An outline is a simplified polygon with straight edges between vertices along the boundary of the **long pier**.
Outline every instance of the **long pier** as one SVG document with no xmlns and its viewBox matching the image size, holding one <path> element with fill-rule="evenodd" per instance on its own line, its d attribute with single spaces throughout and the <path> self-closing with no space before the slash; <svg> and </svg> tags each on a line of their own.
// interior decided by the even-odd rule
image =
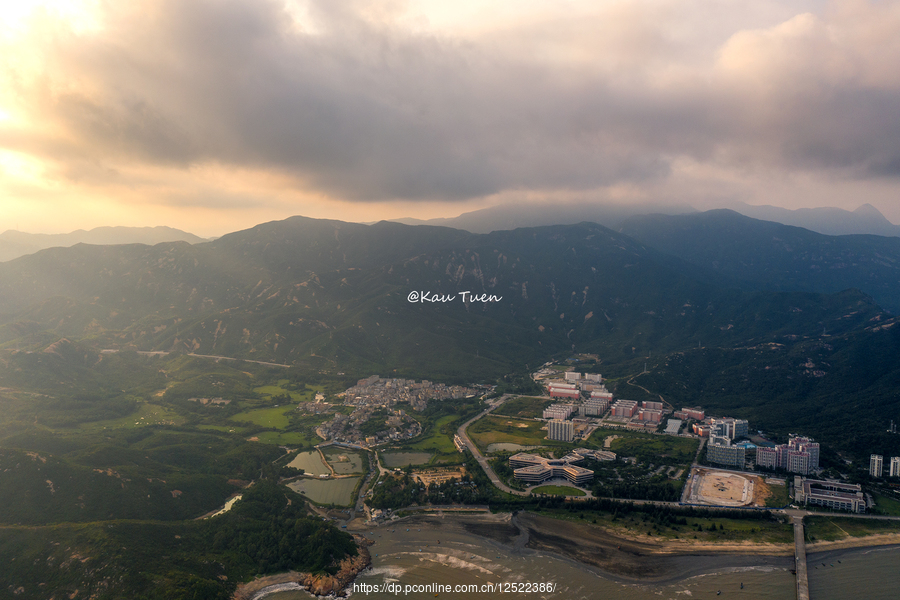
<svg viewBox="0 0 900 600">
<path fill-rule="evenodd" d="M 793 516 L 792 519 L 794 528 L 795 546 L 795 564 L 796 574 L 797 596 L 797 600 L 810 600 L 809 590 L 805 544 L 805 536 L 802 516 Z"/>
</svg>

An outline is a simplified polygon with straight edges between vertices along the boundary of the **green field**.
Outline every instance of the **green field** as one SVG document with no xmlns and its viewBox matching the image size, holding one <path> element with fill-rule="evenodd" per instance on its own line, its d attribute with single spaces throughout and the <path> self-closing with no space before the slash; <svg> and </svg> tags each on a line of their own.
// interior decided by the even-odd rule
<svg viewBox="0 0 900 600">
<path fill-rule="evenodd" d="M 487 446 L 492 443 L 514 443 L 526 446 L 549 445 L 560 445 L 564 443 L 546 440 L 546 432 L 540 429 L 545 424 L 539 421 L 521 420 L 511 418 L 491 416 L 487 416 L 469 425 L 467 432 L 468 436 L 473 440 L 482 452 L 486 452 Z"/>
<path fill-rule="evenodd" d="M 404 450 L 426 451 L 441 454 L 450 454 L 457 453 L 453 440 L 453 433 L 447 434 L 441 432 L 441 427 L 448 424 L 459 418 L 455 415 L 446 415 L 437 419 L 426 437 L 404 446 Z"/>
<path fill-rule="evenodd" d="M 746 541 L 757 543 L 784 544 L 793 548 L 793 527 L 788 523 L 783 523 L 773 520 L 710 518 L 687 517 L 681 522 L 682 517 L 677 516 L 675 521 L 662 518 L 656 518 L 651 514 L 625 510 L 622 514 L 612 514 L 600 511 L 573 511 L 561 509 L 541 509 L 534 512 L 559 519 L 582 524 L 587 527 L 596 526 L 607 530 L 616 535 L 621 535 L 634 539 L 635 535 L 651 538 L 674 539 L 686 539 L 709 543 L 730 543 Z"/>
<path fill-rule="evenodd" d="M 324 392 L 324 386 L 320 385 L 307 385 L 306 390 L 302 392 L 289 390 L 287 387 L 290 382 L 286 379 L 282 379 L 276 384 L 261 386 L 254 388 L 253 391 L 270 400 L 274 397 L 288 395 L 292 401 L 297 403 L 314 401 L 316 392 Z"/>
<path fill-rule="evenodd" d="M 895 516 L 900 516 L 900 501 L 884 495 L 875 493 L 873 495 L 877 510 L 881 512 L 881 514 Z"/>
<path fill-rule="evenodd" d="M 773 494 L 765 499 L 765 507 L 776 508 L 780 508 L 789 504 L 790 500 L 788 486 L 787 484 L 783 485 L 770 485 L 768 486 L 772 493 Z"/>
<path fill-rule="evenodd" d="M 544 397 L 520 397 L 507 401 L 493 412 L 493 414 L 521 418 L 541 418 L 545 408 L 554 402 L 552 399 Z"/>
<path fill-rule="evenodd" d="M 245 428 L 237 425 L 222 425 L 206 424 L 202 424 L 197 426 L 198 429 L 208 431 L 218 431 L 226 433 L 232 433 L 243 434 L 246 430 Z"/>
<path fill-rule="evenodd" d="M 604 441 L 607 436 L 618 436 L 613 440 L 609 449 L 619 456 L 628 457 L 635 457 L 640 463 L 648 463 L 678 465 L 688 464 L 693 461 L 699 442 L 695 439 L 635 432 L 624 430 L 598 429 L 591 435 L 588 445 L 600 448 L 604 448 Z"/>
<path fill-rule="evenodd" d="M 541 494 L 567 496 L 585 496 L 587 493 L 582 490 L 568 486 L 550 485 L 545 485 L 532 489 L 531 493 L 536 495 Z"/>
<path fill-rule="evenodd" d="M 846 517 L 830 516 L 812 516 L 804 518 L 806 537 L 807 541 L 835 541 L 850 537 L 861 537 L 884 533 L 900 533 L 900 521 L 869 519 L 862 519 Z"/>
<path fill-rule="evenodd" d="M 280 407 L 257 409 L 246 411 L 233 415 L 230 419 L 235 421 L 252 423 L 259 426 L 281 429 L 286 428 L 289 424 L 288 413 L 296 409 L 292 407 Z"/>
<path fill-rule="evenodd" d="M 151 425 L 182 425 L 186 422 L 185 418 L 169 408 L 156 404 L 141 401 L 133 413 L 127 416 L 115 419 L 83 423 L 78 426 L 81 431 L 88 432 L 109 429 L 131 429 Z"/>
<path fill-rule="evenodd" d="M 271 431 L 266 431 L 255 434 L 259 442 L 264 443 L 280 445 L 297 446 L 309 446 L 321 442 L 320 438 L 297 431 L 277 432 Z"/>
</svg>

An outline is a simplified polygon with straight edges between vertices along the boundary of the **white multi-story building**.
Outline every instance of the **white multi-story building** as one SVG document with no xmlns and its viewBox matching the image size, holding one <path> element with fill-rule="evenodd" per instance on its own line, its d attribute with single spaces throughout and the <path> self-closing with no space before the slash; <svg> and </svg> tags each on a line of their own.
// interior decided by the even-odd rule
<svg viewBox="0 0 900 600">
<path fill-rule="evenodd" d="M 891 458 L 890 467 L 890 477 L 900 477 L 900 456 Z"/>
<path fill-rule="evenodd" d="M 574 404 L 552 404 L 543 410 L 542 414 L 544 419 L 567 419 L 575 412 L 576 408 Z"/>
<path fill-rule="evenodd" d="M 557 441 L 572 442 L 574 439 L 574 424 L 570 421 L 559 419 L 551 419 L 548 423 L 548 439 Z"/>
<path fill-rule="evenodd" d="M 608 400 L 593 397 L 583 402 L 584 416 L 602 416 L 608 408 Z"/>
<path fill-rule="evenodd" d="M 731 440 L 724 436 L 716 436 L 711 434 L 709 440 L 707 447 L 707 460 L 713 463 L 741 468 L 745 466 L 746 452 L 746 446 L 733 446 Z"/>
<path fill-rule="evenodd" d="M 870 457 L 870 462 L 869 473 L 872 477 L 881 478 L 883 471 L 883 455 L 872 454 Z"/>
<path fill-rule="evenodd" d="M 509 464 L 514 470 L 515 479 L 531 484 L 535 484 L 554 478 L 564 478 L 577 485 L 585 485 L 593 478 L 594 472 L 574 464 L 583 460 L 583 456 L 574 453 L 559 459 L 549 459 L 536 455 L 521 453 L 510 457 Z"/>
<path fill-rule="evenodd" d="M 827 481 L 805 479 L 799 476 L 795 476 L 794 491 L 796 502 L 804 504 L 813 504 L 827 507 L 832 509 L 845 510 L 856 513 L 861 513 L 865 511 L 866 503 L 859 484 L 849 484 Z"/>
<path fill-rule="evenodd" d="M 726 437 L 732 441 L 741 437 L 746 437 L 748 433 L 748 421 L 742 419 L 726 418 L 718 418 L 712 419 L 711 428 L 711 435 Z"/>
</svg>

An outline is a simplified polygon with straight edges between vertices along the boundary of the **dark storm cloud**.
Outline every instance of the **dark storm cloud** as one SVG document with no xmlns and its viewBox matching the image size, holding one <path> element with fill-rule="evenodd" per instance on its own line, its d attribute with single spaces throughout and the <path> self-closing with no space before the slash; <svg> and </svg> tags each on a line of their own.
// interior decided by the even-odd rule
<svg viewBox="0 0 900 600">
<path fill-rule="evenodd" d="M 597 66 L 583 61 L 551 62 L 507 50 L 502 43 L 410 32 L 388 17 L 373 19 L 365 2 L 312 2 L 308 21 L 296 21 L 282 4 L 266 0 L 189 2 L 160 0 L 141 9 L 112 7 L 102 32 L 94 36 L 59 35 L 45 51 L 46 76 L 24 93 L 55 124 L 82 141 L 84 153 L 96 162 L 130 160 L 182 167 L 205 162 L 292 173 L 304 187 L 343 199 L 447 199 L 480 197 L 511 189 L 585 190 L 613 184 L 664 180 L 679 155 L 733 169 L 753 164 L 776 169 L 822 169 L 864 175 L 896 175 L 900 159 L 900 101 L 895 82 L 866 81 L 838 60 L 849 51 L 828 36 L 828 28 L 815 18 L 736 37 L 706 66 L 685 65 L 685 74 L 656 81 L 656 71 L 641 72 L 635 61 L 615 60 L 635 73 L 605 67 L 610 56 L 597 55 Z M 667 57 L 645 55 L 672 50 L 667 46 L 634 49 L 638 42 L 629 39 L 629 48 L 657 70 Z M 817 64 L 821 56 L 838 58 Z"/>
</svg>

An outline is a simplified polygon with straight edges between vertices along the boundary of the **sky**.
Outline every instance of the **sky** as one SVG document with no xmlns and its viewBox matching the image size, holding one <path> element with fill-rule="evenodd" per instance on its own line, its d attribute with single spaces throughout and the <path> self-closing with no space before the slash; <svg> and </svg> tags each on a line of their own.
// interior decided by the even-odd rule
<svg viewBox="0 0 900 600">
<path fill-rule="evenodd" d="M 292 215 L 359 221 L 404 217 L 449 217 L 490 205 L 529 202 L 671 203 L 704 209 L 741 202 L 791 207 L 835 206 L 852 210 L 868 202 L 900 224 L 900 0 L 493 0 L 190 0 L 0 0 L 0 229 L 55 233 L 106 225 L 167 225 L 209 237 Z"/>
</svg>

